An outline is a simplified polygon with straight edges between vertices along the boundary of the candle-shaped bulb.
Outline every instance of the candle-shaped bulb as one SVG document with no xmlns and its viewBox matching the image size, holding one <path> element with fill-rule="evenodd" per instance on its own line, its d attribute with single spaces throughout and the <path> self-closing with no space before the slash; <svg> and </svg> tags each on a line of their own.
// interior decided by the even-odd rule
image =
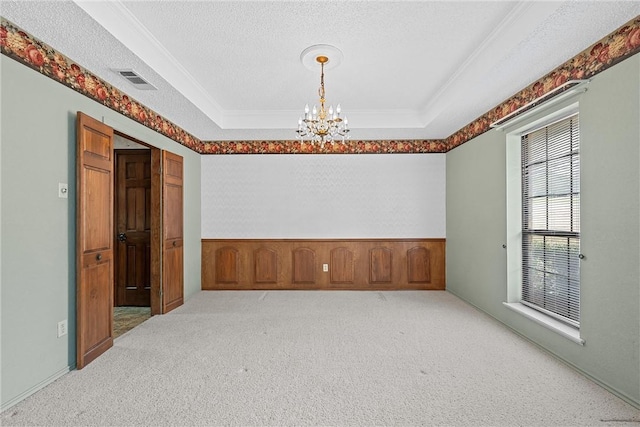
<svg viewBox="0 0 640 427">
<path fill-rule="evenodd" d="M 304 110 L 305 114 L 308 114 L 309 112 L 309 108 L 308 104 L 306 104 Z"/>
</svg>

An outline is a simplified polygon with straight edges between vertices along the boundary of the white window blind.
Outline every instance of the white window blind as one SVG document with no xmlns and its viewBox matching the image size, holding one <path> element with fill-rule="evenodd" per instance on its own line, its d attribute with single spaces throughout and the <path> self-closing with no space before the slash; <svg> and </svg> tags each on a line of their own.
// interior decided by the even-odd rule
<svg viewBox="0 0 640 427">
<path fill-rule="evenodd" d="M 580 316 L 580 190 L 579 121 L 577 114 L 522 136 L 522 264 L 523 277 L 522 286 L 522 303 L 539 310 L 575 326 L 579 326 Z"/>
</svg>

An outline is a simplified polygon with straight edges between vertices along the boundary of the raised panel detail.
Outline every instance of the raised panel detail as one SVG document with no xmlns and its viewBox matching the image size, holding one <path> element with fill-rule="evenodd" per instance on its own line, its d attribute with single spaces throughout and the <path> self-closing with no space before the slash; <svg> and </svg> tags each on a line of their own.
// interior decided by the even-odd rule
<svg viewBox="0 0 640 427">
<path fill-rule="evenodd" d="M 166 175 L 182 179 L 182 175 L 183 171 L 182 169 L 183 165 L 182 163 L 171 159 L 168 159 L 166 163 L 165 162 L 166 171 Z"/>
<path fill-rule="evenodd" d="M 237 284 L 239 281 L 239 254 L 237 249 L 230 247 L 223 247 L 216 250 L 215 257 L 215 280 L 219 283 L 230 283 Z"/>
<path fill-rule="evenodd" d="M 298 284 L 311 284 L 315 283 L 315 252 L 308 248 L 297 248 L 293 250 L 293 274 L 292 282 Z"/>
<path fill-rule="evenodd" d="M 112 144 L 110 141 L 110 135 L 102 134 L 96 129 L 83 129 L 82 134 L 81 143 L 83 143 L 84 155 L 95 157 L 104 160 L 109 161 L 111 158 L 111 152 Z"/>
<path fill-rule="evenodd" d="M 345 247 L 341 247 L 330 250 L 330 277 L 331 283 L 337 283 L 341 284 L 348 283 L 354 283 L 354 255 L 352 251 Z"/>
<path fill-rule="evenodd" d="M 378 247 L 370 250 L 369 253 L 369 282 L 373 284 L 382 283 L 392 283 L 392 253 L 391 249 L 384 247 Z"/>
<path fill-rule="evenodd" d="M 409 283 L 428 283 L 431 281 L 430 262 L 430 254 L 429 250 L 423 247 L 413 247 L 407 251 L 408 270 L 407 275 Z"/>
<path fill-rule="evenodd" d="M 125 169 L 125 178 L 128 180 L 132 179 L 136 179 L 138 177 L 137 170 L 137 163 L 133 162 L 126 162 Z"/>
<path fill-rule="evenodd" d="M 165 222 L 164 227 L 166 239 L 182 238 L 183 228 L 183 190 L 182 186 L 165 183 L 163 207 L 170 216 L 178 220 L 170 222 Z"/>
<path fill-rule="evenodd" d="M 276 251 L 266 248 L 259 248 L 254 251 L 254 263 L 255 283 L 270 283 L 274 284 L 277 283 L 277 274 L 278 256 Z"/>
<path fill-rule="evenodd" d="M 171 286 L 164 286 L 163 292 L 167 307 L 165 311 L 169 311 L 182 304 L 183 292 L 183 276 L 182 272 L 183 258 L 183 249 L 182 244 L 165 250 L 163 264 L 163 276 L 168 277 L 173 274 L 172 280 L 174 280 L 178 283 L 171 283 Z M 175 274 L 176 270 L 180 274 Z"/>
<path fill-rule="evenodd" d="M 125 277 L 125 289 L 137 289 L 140 277 L 142 272 L 138 272 L 136 268 L 139 262 L 136 258 L 137 252 L 137 247 L 134 245 L 127 245 L 126 248 L 127 255 Z"/>
<path fill-rule="evenodd" d="M 113 238 L 111 230 L 101 225 L 106 222 L 111 214 L 112 192 L 111 194 L 112 180 L 112 172 L 88 167 L 85 167 L 83 171 L 83 180 L 88 188 L 99 188 L 110 189 L 107 191 L 96 192 L 98 191 L 89 192 L 83 199 L 83 210 L 86 214 L 86 218 L 96 219 L 93 221 L 87 221 L 83 233 L 84 240 L 83 244 L 87 251 L 92 250 L 106 250 L 111 248 Z"/>
<path fill-rule="evenodd" d="M 91 319 L 92 323 L 83 329 L 83 341 L 89 351 L 99 346 L 106 340 L 111 339 L 112 305 L 103 303 L 106 301 L 111 301 L 112 283 L 112 259 L 103 259 L 98 262 L 92 262 L 83 272 L 82 278 L 86 284 L 86 304 L 81 315 Z"/>
</svg>

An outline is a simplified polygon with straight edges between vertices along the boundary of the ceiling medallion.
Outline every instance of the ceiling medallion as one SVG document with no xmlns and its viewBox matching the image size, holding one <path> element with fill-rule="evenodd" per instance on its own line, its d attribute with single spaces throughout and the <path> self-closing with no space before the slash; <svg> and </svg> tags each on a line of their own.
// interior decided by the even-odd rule
<svg viewBox="0 0 640 427">
<path fill-rule="evenodd" d="M 319 111 L 315 104 L 310 111 L 308 103 L 304 109 L 304 114 L 298 120 L 298 126 L 297 133 L 300 140 L 309 140 L 313 146 L 317 141 L 323 148 L 326 141 L 334 144 L 336 139 L 341 139 L 343 144 L 349 136 L 348 118 L 342 116 L 340 103 L 334 109 L 332 104 L 327 111 L 325 105 L 324 70 L 334 68 L 342 61 L 342 51 L 330 45 L 314 45 L 304 50 L 301 55 L 301 61 L 309 69 L 316 70 L 319 64 L 321 73 L 320 86 L 318 91 L 320 106 Z"/>
</svg>

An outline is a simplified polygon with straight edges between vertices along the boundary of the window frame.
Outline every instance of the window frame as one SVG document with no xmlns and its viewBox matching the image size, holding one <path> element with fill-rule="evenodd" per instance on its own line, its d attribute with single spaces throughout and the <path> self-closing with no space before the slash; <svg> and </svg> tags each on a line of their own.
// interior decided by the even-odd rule
<svg viewBox="0 0 640 427">
<path fill-rule="evenodd" d="M 585 341 L 580 335 L 580 328 L 560 320 L 548 313 L 534 309 L 522 303 L 522 148 L 522 136 L 532 131 L 579 113 L 579 96 L 587 89 L 584 89 L 565 96 L 559 96 L 511 120 L 499 127 L 506 133 L 506 176 L 507 226 L 506 241 L 507 263 L 507 297 L 504 306 L 540 325 L 555 332 L 580 345 L 584 345 Z"/>
</svg>

